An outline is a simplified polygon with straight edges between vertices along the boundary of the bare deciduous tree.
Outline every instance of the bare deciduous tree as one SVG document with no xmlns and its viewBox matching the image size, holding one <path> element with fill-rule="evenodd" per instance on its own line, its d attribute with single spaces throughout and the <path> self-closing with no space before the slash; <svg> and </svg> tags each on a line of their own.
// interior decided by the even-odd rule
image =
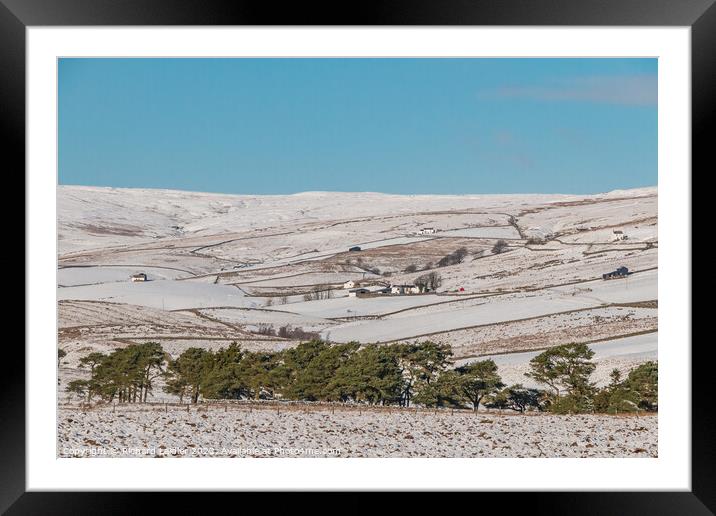
<svg viewBox="0 0 716 516">
<path fill-rule="evenodd" d="M 427 290 L 434 291 L 442 285 L 442 279 L 439 273 L 435 272 L 431 272 L 420 276 L 415 280 L 415 285 L 419 288 L 421 292 L 425 292 Z"/>
<path fill-rule="evenodd" d="M 507 249 L 508 245 L 506 241 L 504 240 L 498 240 L 495 244 L 492 249 L 493 254 L 499 254 L 503 252 Z"/>
</svg>

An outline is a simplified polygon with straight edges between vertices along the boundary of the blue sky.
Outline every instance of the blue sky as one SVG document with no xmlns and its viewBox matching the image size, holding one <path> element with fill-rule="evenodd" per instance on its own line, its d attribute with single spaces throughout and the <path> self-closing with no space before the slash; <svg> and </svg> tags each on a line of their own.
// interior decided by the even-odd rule
<svg viewBox="0 0 716 516">
<path fill-rule="evenodd" d="M 657 184 L 657 59 L 75 59 L 59 60 L 59 184 L 177 189 L 242 194 L 282 194 L 313 190 L 336 191 L 372 191 L 413 194 L 514 193 L 592 193 Z"/>
</svg>

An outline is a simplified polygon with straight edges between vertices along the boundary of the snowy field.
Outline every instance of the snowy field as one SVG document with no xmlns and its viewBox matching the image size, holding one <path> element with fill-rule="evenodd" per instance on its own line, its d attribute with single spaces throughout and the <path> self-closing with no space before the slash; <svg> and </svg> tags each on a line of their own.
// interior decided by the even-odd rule
<svg viewBox="0 0 716 516">
<path fill-rule="evenodd" d="M 230 306 L 253 308 L 263 306 L 263 302 L 258 299 L 247 299 L 242 291 L 232 286 L 190 282 L 183 282 L 167 280 L 157 280 L 137 283 L 126 281 L 92 285 L 58 288 L 58 300 L 85 300 L 117 302 L 171 310 L 211 307 Z"/>
<path fill-rule="evenodd" d="M 504 226 L 502 227 L 478 227 L 462 229 L 449 230 L 436 234 L 440 237 L 455 237 L 500 239 L 519 239 L 520 236 L 513 226 Z"/>
<path fill-rule="evenodd" d="M 474 306 L 461 307 L 450 304 L 436 305 L 432 311 L 425 309 L 417 313 L 406 311 L 375 321 L 355 321 L 336 326 L 328 330 L 331 340 L 346 342 L 353 340 L 364 342 L 385 342 L 469 327 L 530 318 L 568 311 L 601 306 L 612 303 L 623 303 L 656 299 L 657 276 L 655 271 L 648 271 L 626 280 L 589 282 L 578 286 L 559 287 L 535 293 L 512 294 L 473 300 Z M 371 301 L 370 307 L 374 307 L 380 299 L 364 300 Z M 326 312 L 318 311 L 314 315 L 327 317 Z M 368 313 L 368 309 L 364 309 L 363 313 Z"/>
<path fill-rule="evenodd" d="M 629 335 L 656 332 L 658 328 L 657 309 L 615 306 L 594 308 L 544 316 L 522 320 L 504 322 L 432 334 L 408 340 L 414 342 L 418 342 L 427 338 L 437 343 L 450 345 L 456 358 L 461 359 L 465 357 L 479 357 L 487 355 L 513 353 L 523 350 L 541 350 L 548 347 L 576 342 L 594 343 Z"/>
<path fill-rule="evenodd" d="M 110 266 L 95 267 L 91 266 L 87 267 L 67 267 L 58 269 L 57 279 L 59 287 L 86 285 L 119 282 L 126 282 L 130 276 L 139 272 L 143 272 L 147 275 L 147 279 L 151 281 L 162 280 L 172 280 L 187 276 L 186 272 L 166 268 L 148 267 L 138 266 L 132 267 Z"/>
<path fill-rule="evenodd" d="M 232 324 L 250 327 L 256 327 L 262 324 L 268 324 L 278 327 L 286 325 L 300 326 L 307 331 L 317 331 L 334 324 L 333 321 L 320 318 L 314 318 L 278 309 L 274 310 L 258 309 L 260 310 L 237 308 L 222 308 L 220 309 L 202 309 L 200 312 L 222 321 Z"/>
<path fill-rule="evenodd" d="M 529 415 L 438 411 L 343 409 L 316 409 L 256 407 L 205 407 L 200 410 L 173 406 L 149 410 L 138 408 L 104 408 L 85 411 L 61 408 L 58 417 L 58 457 L 67 457 L 418 457 L 658 457 L 657 416 Z"/>
</svg>

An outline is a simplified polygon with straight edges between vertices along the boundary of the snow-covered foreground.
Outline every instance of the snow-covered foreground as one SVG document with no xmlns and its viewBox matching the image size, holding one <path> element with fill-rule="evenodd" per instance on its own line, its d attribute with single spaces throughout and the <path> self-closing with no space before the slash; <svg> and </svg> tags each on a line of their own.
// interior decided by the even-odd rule
<svg viewBox="0 0 716 516">
<path fill-rule="evenodd" d="M 157 406 L 149 408 L 136 407 L 98 408 L 84 412 L 76 409 L 60 408 L 58 420 L 58 456 L 63 457 L 445 457 L 658 457 L 657 416 L 551 415 L 510 415 L 491 413 L 443 410 L 435 411 L 417 411 L 410 409 L 361 409 L 280 407 L 233 407 L 226 409 L 222 406 L 191 408 L 172 406 L 165 409 Z"/>
</svg>

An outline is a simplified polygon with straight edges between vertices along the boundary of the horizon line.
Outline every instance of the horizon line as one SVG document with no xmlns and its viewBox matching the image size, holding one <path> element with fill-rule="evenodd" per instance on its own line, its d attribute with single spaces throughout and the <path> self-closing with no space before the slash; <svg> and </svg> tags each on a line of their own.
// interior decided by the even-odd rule
<svg viewBox="0 0 716 516">
<path fill-rule="evenodd" d="M 244 196 L 259 197 L 282 197 L 309 194 L 373 194 L 417 197 L 422 196 L 450 196 L 454 197 L 461 196 L 506 196 L 510 195 L 517 196 L 531 196 L 540 195 L 583 196 L 603 195 L 618 191 L 658 189 L 658 184 L 632 187 L 614 188 L 610 190 L 582 193 L 552 192 L 489 192 L 449 193 L 397 193 L 374 191 L 342 190 L 306 190 L 289 193 L 238 193 L 191 190 L 179 188 L 109 186 L 103 185 L 57 184 L 57 187 L 72 187 L 117 190 L 147 190 L 191 193 L 209 195 Z"/>
</svg>

